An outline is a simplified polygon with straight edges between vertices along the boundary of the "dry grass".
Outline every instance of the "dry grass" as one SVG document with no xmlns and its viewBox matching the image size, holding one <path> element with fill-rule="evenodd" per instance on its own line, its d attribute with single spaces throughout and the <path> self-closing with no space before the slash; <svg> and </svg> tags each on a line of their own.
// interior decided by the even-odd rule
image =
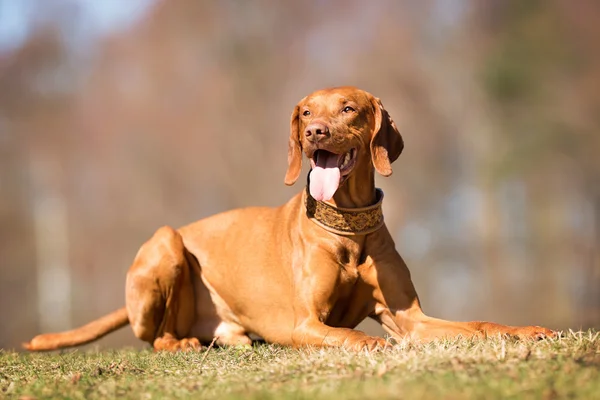
<svg viewBox="0 0 600 400">
<path fill-rule="evenodd" d="M 600 332 L 569 332 L 562 338 L 537 342 L 521 342 L 503 338 L 493 338 L 486 340 L 449 340 L 423 345 L 402 343 L 387 351 L 373 354 L 355 354 L 337 349 L 310 349 L 298 350 L 268 345 L 258 345 L 252 348 L 215 348 L 197 353 L 172 354 L 130 350 L 91 352 L 69 351 L 51 354 L 31 354 L 0 351 L 0 397 L 17 398 L 124 398 L 141 399 L 164 398 L 199 398 L 314 399 L 325 398 L 366 399 L 405 398 L 409 399 L 522 398 L 594 398 L 600 394 Z"/>
</svg>

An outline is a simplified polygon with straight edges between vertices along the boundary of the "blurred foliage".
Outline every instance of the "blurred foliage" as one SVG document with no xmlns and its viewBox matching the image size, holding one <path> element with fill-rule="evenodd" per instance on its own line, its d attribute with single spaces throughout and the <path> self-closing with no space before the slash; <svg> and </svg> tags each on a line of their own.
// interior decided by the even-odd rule
<svg viewBox="0 0 600 400">
<path fill-rule="evenodd" d="M 450 319 L 489 319 L 511 324 L 539 324 L 559 328 L 600 324 L 600 78 L 600 3 L 594 0 L 529 0 L 404 1 L 314 0 L 303 2 L 211 0 L 139 0 L 137 8 L 117 1 L 96 2 L 21 0 L 31 6 L 29 35 L 19 44 L 0 54 L 0 320 L 0 347 L 11 347 L 55 323 L 62 330 L 123 305 L 123 277 L 138 247 L 162 224 L 177 226 L 234 207 L 282 204 L 303 186 L 283 186 L 290 112 L 297 101 L 315 89 L 336 85 L 356 85 L 379 96 L 405 138 L 406 147 L 390 178 L 376 180 L 386 193 L 384 208 L 388 227 L 409 267 L 427 313 Z M 129 22 L 96 32 L 89 15 L 110 9 L 130 12 Z M 126 330 L 101 342 L 106 345 L 137 343 Z"/>
<path fill-rule="evenodd" d="M 596 111 L 600 110 L 600 99 L 597 95 L 585 100 L 587 110 L 580 110 L 586 122 L 566 119 L 563 107 L 578 107 L 563 97 L 580 82 L 589 80 L 597 82 L 600 78 L 596 51 L 590 47 L 592 35 L 583 40 L 576 31 L 584 26 L 600 36 L 596 18 L 586 18 L 585 13 L 598 14 L 598 6 L 592 2 L 544 1 L 539 0 L 525 1 L 512 0 L 499 3 L 494 22 L 487 31 L 492 37 L 487 59 L 483 71 L 483 83 L 489 96 L 497 105 L 500 126 L 505 132 L 511 148 L 507 157 L 502 160 L 502 169 L 511 173 L 538 167 L 539 162 L 550 163 L 556 160 L 556 154 L 564 154 L 581 167 L 582 173 L 591 174 L 595 180 L 599 171 L 595 159 L 590 161 L 590 143 L 599 144 L 600 119 Z"/>
</svg>

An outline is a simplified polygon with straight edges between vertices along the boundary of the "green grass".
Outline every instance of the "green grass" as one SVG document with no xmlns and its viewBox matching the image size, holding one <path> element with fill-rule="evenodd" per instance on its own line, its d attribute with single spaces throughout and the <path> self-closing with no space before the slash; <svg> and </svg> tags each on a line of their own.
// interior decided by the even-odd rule
<svg viewBox="0 0 600 400">
<path fill-rule="evenodd" d="M 380 353 L 352 353 L 337 349 L 293 349 L 269 345 L 257 345 L 252 348 L 214 348 L 195 353 L 154 353 L 150 350 L 78 351 L 69 350 L 61 353 L 35 354 L 0 351 L 0 398 L 70 398 L 77 399 L 114 398 L 151 399 L 174 398 L 230 399 L 243 398 L 266 399 L 318 399 L 322 398 L 363 399 L 404 398 L 408 399 L 523 398 L 598 398 L 600 391 L 600 332 L 568 332 L 563 338 L 531 342 L 522 342 L 504 338 L 444 341 L 423 345 L 406 342 Z"/>
</svg>

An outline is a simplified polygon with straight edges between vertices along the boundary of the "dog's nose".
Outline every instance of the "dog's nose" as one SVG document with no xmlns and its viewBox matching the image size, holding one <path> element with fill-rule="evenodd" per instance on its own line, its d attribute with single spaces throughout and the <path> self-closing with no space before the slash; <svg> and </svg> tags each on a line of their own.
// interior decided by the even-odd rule
<svg viewBox="0 0 600 400">
<path fill-rule="evenodd" d="M 330 133 L 328 128 L 325 124 L 313 122 L 306 127 L 305 134 L 306 137 L 312 140 L 319 140 L 325 137 L 328 137 Z"/>
</svg>

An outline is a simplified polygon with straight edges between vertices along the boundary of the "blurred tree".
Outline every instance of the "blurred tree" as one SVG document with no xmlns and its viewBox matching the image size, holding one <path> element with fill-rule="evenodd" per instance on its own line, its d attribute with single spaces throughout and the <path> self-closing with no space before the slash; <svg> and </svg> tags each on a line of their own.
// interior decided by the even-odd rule
<svg viewBox="0 0 600 400">
<path fill-rule="evenodd" d="M 504 177 L 527 172 L 530 191 L 535 203 L 547 212 L 537 214 L 542 219 L 535 221 L 539 262 L 574 274 L 583 273 L 575 286 L 582 323 L 589 325 L 600 320 L 600 158 L 597 154 L 600 144 L 600 59 L 597 40 L 600 36 L 600 2 L 589 0 L 575 2 L 562 0 L 548 2 L 539 0 L 525 1 L 503 1 L 475 2 L 484 27 L 487 58 L 482 69 L 484 86 L 498 111 L 496 122 L 501 133 L 500 156 L 496 158 L 495 172 Z M 584 271 L 575 270 L 572 265 L 557 262 L 557 254 L 548 248 L 569 250 L 584 259 Z M 573 220 L 575 213 L 589 215 L 594 233 L 586 235 L 587 221 Z M 548 192 L 553 192 L 554 200 L 548 199 Z M 560 258 L 563 263 L 570 259 Z"/>
<path fill-rule="evenodd" d="M 598 36 L 598 7 L 592 1 L 479 1 L 315 0 L 302 2 L 218 0 L 138 0 L 120 8 L 119 2 L 31 1 L 30 40 L 12 53 L 0 54 L 0 218 L 0 285 L 1 319 L 14 322 L 0 326 L 0 347 L 15 344 L 40 330 L 35 311 L 44 295 L 36 286 L 36 232 L 55 223 L 34 223 L 44 196 L 61 199 L 67 225 L 67 263 L 71 265 L 73 325 L 123 304 L 123 277 L 139 245 L 161 224 L 177 226 L 232 207 L 281 204 L 304 185 L 300 180 L 293 189 L 283 186 L 290 112 L 298 100 L 315 89 L 336 85 L 357 85 L 380 97 L 405 137 L 406 150 L 394 166 L 394 176 L 376 181 L 386 192 L 385 219 L 411 269 L 427 311 L 448 318 L 486 318 L 508 323 L 549 323 L 561 328 L 579 321 L 600 321 L 584 308 L 593 309 L 599 285 L 597 275 L 598 221 L 595 234 L 589 222 L 598 207 L 598 53 L 593 38 Z M 135 343 L 129 329 L 105 339 L 102 344 Z M 109 24 L 108 16 L 118 4 L 121 23 Z M 27 297 L 12 309 L 15 296 Z M 62 214 L 57 206 L 46 215 Z M 152 5 L 135 12 L 141 3 Z"/>
<path fill-rule="evenodd" d="M 2 66 L 0 78 L 0 119 L 6 138 L 1 151 L 6 153 L 2 159 L 2 224 L 0 228 L 3 277 L 0 284 L 0 302 L 4 307 L 15 304 L 13 297 L 18 292 L 21 306 L 3 310 L 3 318 L 12 322 L 2 326 L 11 330 L 6 333 L 0 332 L 0 339 L 11 341 L 19 340 L 14 336 L 24 328 L 53 329 L 70 322 L 70 294 L 68 290 L 68 249 L 61 245 L 66 243 L 65 216 L 54 211 L 67 209 L 65 190 L 66 177 L 64 155 L 72 151 L 70 137 L 56 133 L 69 132 L 67 116 L 72 108 L 75 75 L 71 74 L 72 64 L 68 62 L 65 49 L 56 30 L 48 27 L 34 34 L 13 56 L 10 61 Z M 30 321 L 38 321 L 33 326 Z M 55 223 L 49 227 L 50 220 Z"/>
</svg>

